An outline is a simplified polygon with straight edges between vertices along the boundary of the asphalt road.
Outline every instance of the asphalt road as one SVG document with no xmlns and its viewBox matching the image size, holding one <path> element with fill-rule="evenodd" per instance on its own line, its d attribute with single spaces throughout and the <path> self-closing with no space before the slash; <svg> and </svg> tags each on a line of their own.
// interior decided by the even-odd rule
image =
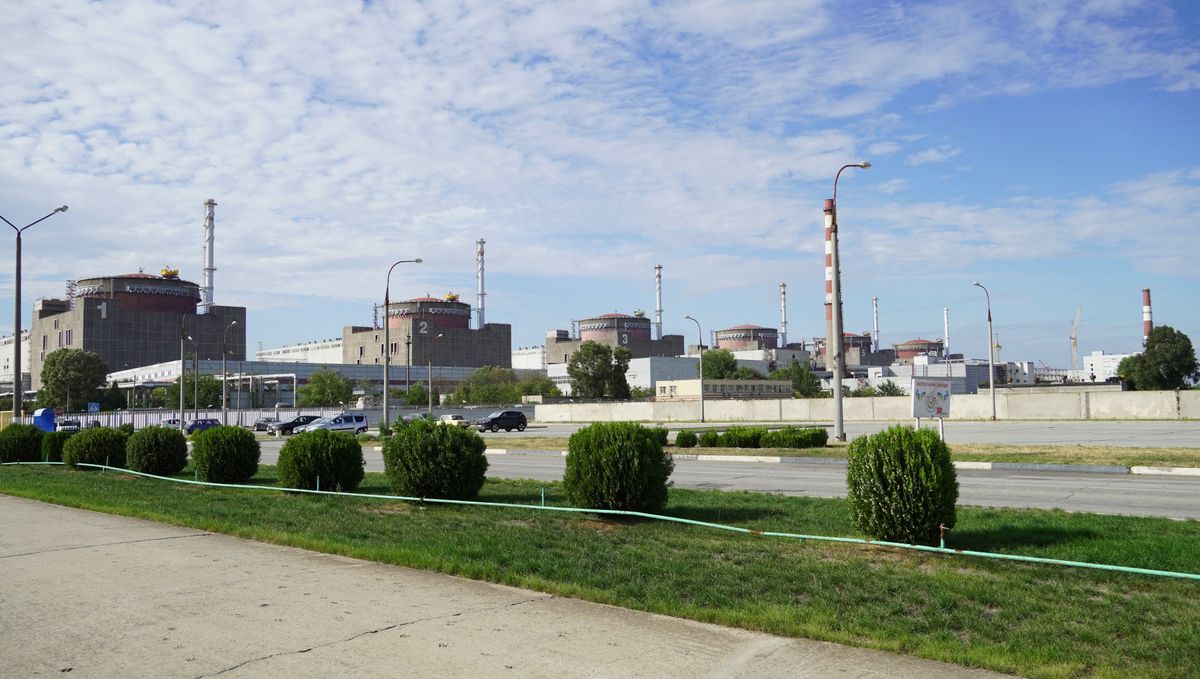
<svg viewBox="0 0 1200 679">
<path fill-rule="evenodd" d="M 1066 444 L 1077 444 L 1125 447 L 1177 447 L 1200 448 L 1200 421 L 949 421 L 944 424 L 947 443 Z M 538 424 L 534 423 L 521 436 L 544 437 L 566 437 L 586 424 Z M 886 422 L 847 423 L 845 428 L 849 438 L 877 432 L 896 423 Z M 669 423 L 671 429 L 727 426 L 732 423 Z M 485 438 L 502 440 L 506 436 L 517 435 L 500 432 L 484 434 Z M 810 426 L 832 426 L 827 422 L 795 423 Z M 748 422 L 741 424 L 762 426 L 766 423 Z"/>
<path fill-rule="evenodd" d="M 1200 519 L 1200 477 L 1181 477 L 1075 473 L 960 470 L 958 476 L 960 487 L 959 503 L 964 505 L 1006 507 L 1061 508 L 1069 511 L 1192 519 Z M 845 497 L 845 463 L 796 462 L 782 463 L 720 462 L 677 460 L 672 479 L 677 487 L 751 491 L 815 497 Z M 502 478 L 524 478 L 547 481 L 562 480 L 565 461 L 561 453 L 538 451 L 513 451 L 507 455 L 489 455 L 489 475 Z M 382 455 L 368 444 L 364 449 L 367 471 L 383 471 Z M 280 441 L 263 442 L 262 464 L 277 463 Z"/>
</svg>

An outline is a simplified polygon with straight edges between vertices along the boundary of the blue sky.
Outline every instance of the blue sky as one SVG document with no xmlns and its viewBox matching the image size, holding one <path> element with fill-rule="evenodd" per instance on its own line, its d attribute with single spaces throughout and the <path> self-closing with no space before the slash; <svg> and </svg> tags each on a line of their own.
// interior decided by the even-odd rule
<svg viewBox="0 0 1200 679">
<path fill-rule="evenodd" d="M 423 257 L 393 274 L 392 298 L 455 292 L 474 302 L 474 240 L 487 238 L 488 321 L 512 323 L 514 346 L 540 345 L 545 332 L 595 314 L 654 308 L 653 265 L 664 265 L 665 331 L 693 335 L 690 313 L 709 330 L 744 323 L 778 326 L 778 283 L 788 283 L 790 339 L 824 335 L 822 209 L 838 166 L 866 159 L 873 168 L 843 172 L 839 198 L 847 330 L 870 329 L 872 296 L 879 296 L 882 342 L 942 335 L 942 307 L 950 307 L 952 350 L 986 356 L 985 309 L 974 279 L 989 286 L 1002 357 L 1068 367 L 1070 321 L 1081 306 L 1080 351 L 1129 352 L 1141 346 L 1141 288 L 1152 288 L 1155 321 L 1200 337 L 1200 11 L 1195 3 L 1148 0 L 1032 0 L 1002 3 L 952 2 L 695 1 L 433 2 L 242 2 L 110 3 L 50 2 L 7 9 L 0 30 L 15 38 L 0 55 L 0 213 L 21 226 L 65 202 L 72 208 L 27 232 L 24 251 L 25 324 L 35 298 L 62 295 L 65 279 L 177 266 L 191 280 L 201 279 L 203 201 L 218 200 L 216 302 L 249 306 L 247 341 L 272 346 L 339 336 L 344 325 L 369 323 L 392 260 Z M 12 240 L 0 245 L 0 332 L 12 332 Z"/>
</svg>

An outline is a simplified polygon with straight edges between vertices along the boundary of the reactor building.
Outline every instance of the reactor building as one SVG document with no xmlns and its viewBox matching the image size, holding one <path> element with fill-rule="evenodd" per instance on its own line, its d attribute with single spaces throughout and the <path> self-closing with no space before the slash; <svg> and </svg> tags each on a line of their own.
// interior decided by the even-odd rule
<svg viewBox="0 0 1200 679">
<path fill-rule="evenodd" d="M 30 331 L 30 366 L 32 389 L 40 389 L 42 368 L 48 355 L 57 349 L 78 349 L 96 353 L 112 371 L 180 359 L 180 338 L 186 338 L 184 352 L 202 359 L 221 359 L 223 344 L 228 360 L 245 360 L 246 308 L 202 303 L 201 285 L 180 278 L 177 270 L 163 269 L 162 275 L 136 273 L 80 279 L 71 285 L 66 299 L 44 299 L 36 301 Z"/>
<path fill-rule="evenodd" d="M 629 350 L 633 359 L 654 356 L 680 356 L 684 354 L 684 339 L 682 335 L 664 335 L 659 339 L 652 338 L 652 322 L 643 315 L 635 314 L 610 313 L 583 319 L 573 323 L 575 332 L 564 330 L 552 330 L 546 334 L 545 359 L 547 364 L 566 363 L 585 341 L 592 341 L 614 348 L 623 347 Z"/>
<path fill-rule="evenodd" d="M 458 295 L 448 294 L 444 298 L 422 297 L 390 303 L 384 311 L 384 322 L 388 323 L 391 365 L 483 367 L 487 366 L 511 368 L 511 324 L 487 323 L 480 328 L 471 328 L 472 307 L 460 301 Z M 384 360 L 384 333 L 382 327 L 346 326 L 343 331 L 342 362 L 346 364 L 382 365 Z"/>
</svg>

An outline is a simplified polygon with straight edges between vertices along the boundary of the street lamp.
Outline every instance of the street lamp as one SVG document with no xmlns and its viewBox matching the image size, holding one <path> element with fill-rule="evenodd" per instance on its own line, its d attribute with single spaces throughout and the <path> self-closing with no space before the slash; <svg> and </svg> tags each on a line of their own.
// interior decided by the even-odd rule
<svg viewBox="0 0 1200 679">
<path fill-rule="evenodd" d="M 385 283 L 384 316 L 384 351 L 383 374 L 383 414 L 381 430 L 385 428 L 390 428 L 390 403 L 389 398 L 390 376 L 390 276 L 394 268 L 400 263 L 423 263 L 421 258 L 407 260 L 400 260 L 393 263 L 388 271 Z"/>
<path fill-rule="evenodd" d="M 700 391 L 700 422 L 705 422 L 704 405 L 704 385 L 703 362 L 703 351 L 704 351 L 702 330 L 699 321 L 689 315 L 685 315 L 685 318 L 691 320 L 696 323 L 698 332 L 699 369 Z"/>
<path fill-rule="evenodd" d="M 233 327 L 237 325 L 237 321 L 233 320 L 228 324 L 223 333 L 222 344 L 222 372 L 221 395 L 222 421 L 223 426 L 227 424 L 227 365 L 226 361 L 227 355 L 227 335 L 229 330 Z"/>
<path fill-rule="evenodd" d="M 994 344 L 993 333 L 993 324 L 990 306 L 990 295 L 986 287 L 976 281 L 972 284 L 984 290 L 987 307 L 988 339 L 989 390 L 991 399 L 991 420 L 996 420 L 996 406 L 994 385 L 995 375 L 993 353 Z"/>
<path fill-rule="evenodd" d="M 65 212 L 69 209 L 67 205 L 62 205 L 43 217 L 23 227 L 19 228 L 1 215 L 2 220 L 16 231 L 14 283 L 15 288 L 14 317 L 13 366 L 14 382 L 12 410 L 14 423 L 20 423 L 20 418 L 23 414 L 23 395 L 24 389 L 21 370 L 21 321 L 22 245 L 22 237 L 23 231 L 60 212 Z"/>
<path fill-rule="evenodd" d="M 431 341 L 428 356 L 428 391 L 427 395 L 428 401 L 428 414 L 432 417 L 432 406 L 433 402 L 432 393 L 432 362 L 433 344 Z M 444 334 L 439 334 L 432 338 L 435 340 L 442 338 Z"/>
<path fill-rule="evenodd" d="M 193 341 L 191 336 L 187 335 L 183 332 L 183 322 L 181 317 L 180 356 L 179 397 L 179 428 L 181 433 L 185 433 L 185 400 L 184 381 L 186 373 L 185 344 L 186 341 Z"/>
<path fill-rule="evenodd" d="M 832 321 L 831 337 L 827 347 L 827 365 L 832 363 L 833 398 L 834 402 L 834 436 L 836 440 L 846 441 L 843 416 L 843 391 L 842 378 L 844 370 L 844 341 L 842 324 L 839 257 L 838 252 L 837 193 L 837 185 L 842 171 L 851 167 L 863 169 L 871 168 L 870 162 L 863 161 L 858 163 L 844 165 L 836 172 L 833 190 L 833 198 L 824 202 L 825 224 L 830 233 L 827 243 L 829 249 L 827 265 L 831 268 L 830 301 Z"/>
</svg>

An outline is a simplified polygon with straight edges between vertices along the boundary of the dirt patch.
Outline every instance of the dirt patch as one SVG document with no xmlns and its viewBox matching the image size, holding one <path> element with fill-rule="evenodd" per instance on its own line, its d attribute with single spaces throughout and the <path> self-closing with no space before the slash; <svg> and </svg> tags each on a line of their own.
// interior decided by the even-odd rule
<svg viewBox="0 0 1200 679">
<path fill-rule="evenodd" d="M 392 504 L 376 505 L 367 506 L 360 508 L 361 512 L 369 514 L 382 515 L 403 515 L 410 514 L 413 510 L 413 506 L 408 503 L 396 503 Z"/>
<path fill-rule="evenodd" d="M 600 533 L 610 533 L 626 529 L 626 526 L 619 523 L 597 519 L 584 519 L 579 522 L 579 527 L 590 530 L 594 530 Z"/>
</svg>

